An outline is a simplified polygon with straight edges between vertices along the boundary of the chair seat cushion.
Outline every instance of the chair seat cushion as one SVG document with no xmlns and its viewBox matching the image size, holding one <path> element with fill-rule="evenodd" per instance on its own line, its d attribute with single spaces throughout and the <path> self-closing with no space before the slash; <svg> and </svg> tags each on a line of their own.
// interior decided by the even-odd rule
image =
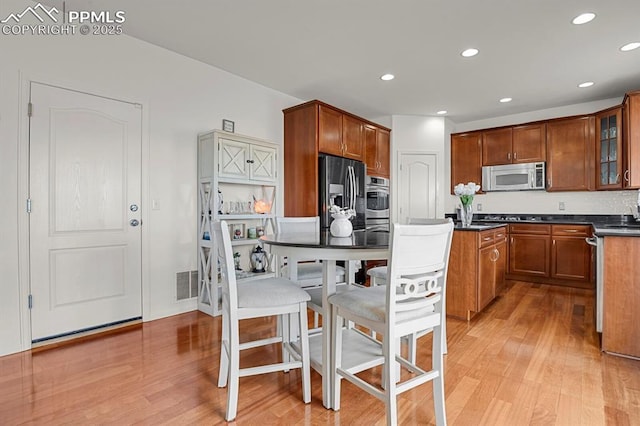
<svg viewBox="0 0 640 426">
<path fill-rule="evenodd" d="M 338 307 L 346 309 L 358 316 L 377 322 L 385 322 L 386 286 L 376 286 L 374 287 L 354 288 L 348 291 L 333 294 L 327 299 L 330 303 Z M 406 311 L 400 311 L 396 313 L 396 322 L 402 322 L 423 317 L 430 314 L 434 311 L 433 304 L 423 309 Z"/>
<path fill-rule="evenodd" d="M 238 308 L 255 308 L 287 305 L 310 301 L 310 296 L 297 284 L 287 279 L 281 278 L 268 278 L 259 280 L 237 283 L 238 297 Z"/>
<path fill-rule="evenodd" d="M 322 263 L 298 263 L 298 280 L 307 280 L 318 279 L 321 284 L 322 280 Z M 336 282 L 344 281 L 345 269 L 340 266 L 336 266 Z M 282 276 L 289 276 L 288 266 L 284 266 L 282 269 Z"/>
<path fill-rule="evenodd" d="M 322 287 L 315 287 L 311 288 L 304 289 L 310 296 L 310 303 L 318 307 L 322 307 Z M 336 286 L 336 292 L 339 293 L 350 290 L 353 287 L 344 284 Z"/>
<path fill-rule="evenodd" d="M 367 274 L 371 277 L 377 278 L 381 278 L 386 280 L 388 271 L 387 266 L 378 266 L 367 270 Z"/>
</svg>

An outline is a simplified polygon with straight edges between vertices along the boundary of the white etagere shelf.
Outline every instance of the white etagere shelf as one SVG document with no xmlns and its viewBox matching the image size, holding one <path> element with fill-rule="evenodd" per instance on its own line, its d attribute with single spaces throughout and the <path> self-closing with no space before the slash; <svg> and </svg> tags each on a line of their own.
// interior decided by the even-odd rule
<svg viewBox="0 0 640 426">
<path fill-rule="evenodd" d="M 251 229 L 261 227 L 264 233 L 275 232 L 277 176 L 278 145 L 262 140 L 246 136 L 215 130 L 198 135 L 198 209 L 199 213 L 198 228 L 199 280 L 198 309 L 213 316 L 220 314 L 220 287 L 216 253 L 217 249 L 216 241 L 212 240 L 213 231 L 212 226 L 216 221 L 226 220 L 232 228 L 235 224 L 250 224 Z M 248 213 L 248 206 L 254 207 L 250 199 L 244 198 L 240 201 L 244 208 L 238 213 L 226 213 L 225 207 L 230 205 L 239 193 L 266 202 L 272 209 L 266 213 Z M 259 238 L 248 238 L 248 229 L 242 226 L 242 238 L 232 240 L 232 246 L 238 247 L 238 251 L 251 252 L 251 246 L 260 245 Z M 247 271 L 237 271 L 237 277 L 239 281 L 253 280 L 274 275 L 273 270 L 262 273 L 255 273 Z M 221 189 L 224 198 L 223 209 L 219 212 L 218 193 Z"/>
</svg>

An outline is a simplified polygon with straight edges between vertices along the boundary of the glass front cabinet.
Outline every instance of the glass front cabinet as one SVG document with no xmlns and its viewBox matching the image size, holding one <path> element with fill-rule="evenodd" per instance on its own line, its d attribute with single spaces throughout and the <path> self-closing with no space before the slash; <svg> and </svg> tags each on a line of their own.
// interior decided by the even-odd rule
<svg viewBox="0 0 640 426">
<path fill-rule="evenodd" d="M 601 112 L 596 115 L 596 161 L 597 189 L 618 189 L 622 188 L 622 163 L 621 159 L 622 149 L 621 125 L 622 107 L 615 107 Z"/>
</svg>

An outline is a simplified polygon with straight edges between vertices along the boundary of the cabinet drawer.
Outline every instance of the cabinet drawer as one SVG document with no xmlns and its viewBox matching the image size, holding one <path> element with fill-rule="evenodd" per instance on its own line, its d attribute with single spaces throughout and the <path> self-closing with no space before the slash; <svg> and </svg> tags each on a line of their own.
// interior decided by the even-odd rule
<svg viewBox="0 0 640 426">
<path fill-rule="evenodd" d="M 494 241 L 497 243 L 502 241 L 506 241 L 507 235 L 507 228 L 505 227 L 501 227 L 503 228 L 498 228 L 494 230 L 495 234 L 494 235 Z"/>
<path fill-rule="evenodd" d="M 533 224 L 510 224 L 510 233 L 514 233 L 519 234 L 521 233 L 532 234 L 549 235 L 551 231 L 551 225 Z"/>
<path fill-rule="evenodd" d="M 494 242 L 495 233 L 492 229 L 487 231 L 483 231 L 478 233 L 478 247 L 480 248 L 488 246 L 493 244 Z"/>
<path fill-rule="evenodd" d="M 591 226 L 587 225 L 552 225 L 552 235 L 557 236 L 573 236 L 586 237 L 590 236 L 591 232 Z"/>
</svg>

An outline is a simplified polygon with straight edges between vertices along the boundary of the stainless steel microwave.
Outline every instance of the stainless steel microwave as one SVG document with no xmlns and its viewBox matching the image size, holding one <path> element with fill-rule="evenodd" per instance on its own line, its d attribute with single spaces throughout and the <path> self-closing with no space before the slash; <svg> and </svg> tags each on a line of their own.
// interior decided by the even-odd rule
<svg viewBox="0 0 640 426">
<path fill-rule="evenodd" d="M 533 163 L 527 163 L 487 166 L 482 166 L 482 189 L 485 191 L 505 191 L 528 190 L 545 190 L 545 162 L 535 162 Z"/>
</svg>

